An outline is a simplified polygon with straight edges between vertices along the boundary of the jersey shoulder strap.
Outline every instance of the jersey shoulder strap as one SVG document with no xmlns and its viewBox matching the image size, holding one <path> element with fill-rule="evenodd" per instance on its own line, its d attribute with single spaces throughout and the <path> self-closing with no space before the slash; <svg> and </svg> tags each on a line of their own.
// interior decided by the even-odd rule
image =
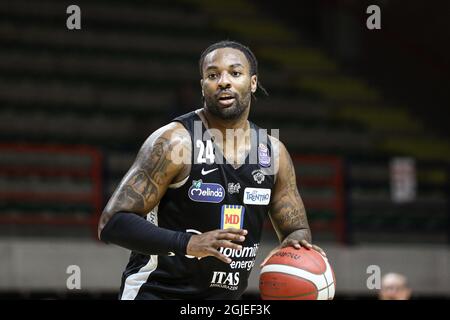
<svg viewBox="0 0 450 320">
<path fill-rule="evenodd" d="M 195 111 L 191 111 L 191 112 L 184 114 L 173 119 L 172 122 L 179 122 L 190 132 L 191 136 L 194 131 L 194 121 L 196 120 L 200 120 L 200 119 L 196 113 Z"/>
</svg>

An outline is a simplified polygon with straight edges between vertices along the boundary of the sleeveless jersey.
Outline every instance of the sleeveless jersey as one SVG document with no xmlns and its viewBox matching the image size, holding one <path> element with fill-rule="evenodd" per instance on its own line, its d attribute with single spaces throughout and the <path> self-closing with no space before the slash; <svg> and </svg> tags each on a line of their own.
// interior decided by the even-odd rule
<svg viewBox="0 0 450 320">
<path fill-rule="evenodd" d="M 123 274 L 120 295 L 120 299 L 239 299 L 247 286 L 248 278 L 254 264 L 260 241 L 263 225 L 267 215 L 275 178 L 273 171 L 272 147 L 266 131 L 249 121 L 253 133 L 264 133 L 251 135 L 251 147 L 244 164 L 236 168 L 226 162 L 219 148 L 215 148 L 214 142 L 197 113 L 193 111 L 172 120 L 181 123 L 190 133 L 192 144 L 191 170 L 188 177 L 182 181 L 169 187 L 157 206 L 147 216 L 147 220 L 160 227 L 176 231 L 198 234 L 217 229 L 224 229 L 232 227 L 246 229 L 248 233 L 241 249 L 219 248 L 218 250 L 231 259 L 231 263 L 227 264 L 214 257 L 199 258 L 186 255 L 154 255 L 150 256 L 132 252 L 126 268 Z"/>
</svg>

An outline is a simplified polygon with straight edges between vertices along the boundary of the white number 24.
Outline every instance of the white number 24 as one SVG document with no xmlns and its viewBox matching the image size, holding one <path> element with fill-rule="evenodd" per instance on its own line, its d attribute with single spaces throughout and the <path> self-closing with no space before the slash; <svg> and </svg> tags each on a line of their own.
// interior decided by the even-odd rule
<svg viewBox="0 0 450 320">
<path fill-rule="evenodd" d="M 196 147 L 199 148 L 198 158 L 197 159 L 197 163 L 207 163 L 209 160 L 209 163 L 214 163 L 214 158 L 215 160 L 212 142 L 211 140 L 207 140 L 206 143 L 206 151 L 202 140 L 197 140 L 196 143 Z"/>
</svg>

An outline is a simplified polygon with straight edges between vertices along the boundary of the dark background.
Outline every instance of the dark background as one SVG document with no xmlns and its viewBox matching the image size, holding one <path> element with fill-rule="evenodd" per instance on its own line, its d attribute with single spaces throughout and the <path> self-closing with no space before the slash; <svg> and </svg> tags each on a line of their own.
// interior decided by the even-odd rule
<svg viewBox="0 0 450 320">
<path fill-rule="evenodd" d="M 154 1 L 96 1 L 81 2 L 17 0 L 0 2 L 0 242 L 3 267 L 0 271 L 0 295 L 9 298 L 114 298 L 123 262 L 112 253 L 96 240 L 95 229 L 101 211 L 147 136 L 176 116 L 201 107 L 198 66 L 199 55 L 211 43 L 225 39 L 240 41 L 252 49 L 259 61 L 259 79 L 269 93 L 268 98 L 261 95 L 252 103 L 251 120 L 268 130 L 277 128 L 295 163 L 299 189 L 306 206 L 315 241 L 330 252 L 337 279 L 345 279 L 336 299 L 374 299 L 377 293 L 365 289 L 362 281 L 356 275 L 375 262 L 406 274 L 414 286 L 416 298 L 448 298 L 450 294 L 450 276 L 444 265 L 449 257 L 450 224 L 449 215 L 449 169 L 450 153 L 447 109 L 450 105 L 449 82 L 450 3 L 445 1 L 376 1 L 336 0 L 300 1 L 236 0 L 224 2 L 200 0 Z M 394 176 L 390 164 L 397 157 L 411 159 L 414 164 L 415 197 L 405 202 L 396 202 L 391 196 Z M 88 290 L 76 293 L 66 290 L 64 280 L 53 280 L 52 275 L 66 276 L 59 265 L 92 263 L 92 256 L 98 257 L 98 265 L 88 267 L 92 280 Z M 66 7 L 75 3 L 81 7 L 81 30 L 68 30 Z M 381 30 L 368 30 L 366 9 L 371 3 L 381 7 Z M 394 264 L 388 253 L 392 250 L 415 252 Z M 265 248 L 275 247 L 276 243 L 269 221 L 266 226 Z M 117 268 L 101 282 L 102 259 Z M 424 266 L 415 268 L 407 261 L 415 255 L 426 257 Z M 341 258 L 347 253 L 353 263 L 354 278 L 348 277 L 348 263 Z M 354 251 L 376 247 L 372 260 Z M 258 298 L 256 277 L 246 297 Z M 24 262 L 28 253 L 33 253 L 38 265 L 33 267 Z"/>
</svg>

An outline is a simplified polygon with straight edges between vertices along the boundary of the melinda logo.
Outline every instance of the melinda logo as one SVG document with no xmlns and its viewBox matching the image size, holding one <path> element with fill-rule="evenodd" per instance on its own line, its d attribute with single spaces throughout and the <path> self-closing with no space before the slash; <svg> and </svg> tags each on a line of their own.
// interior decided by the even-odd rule
<svg viewBox="0 0 450 320">
<path fill-rule="evenodd" d="M 188 195 L 191 200 L 198 202 L 203 202 L 220 203 L 224 199 L 225 195 L 225 191 L 223 187 L 219 184 L 213 183 L 203 183 L 201 179 L 197 181 L 194 180 L 193 183 L 188 192 Z"/>
<path fill-rule="evenodd" d="M 245 188 L 244 193 L 244 204 L 261 205 L 268 205 L 270 201 L 271 189 L 255 188 Z"/>
</svg>

